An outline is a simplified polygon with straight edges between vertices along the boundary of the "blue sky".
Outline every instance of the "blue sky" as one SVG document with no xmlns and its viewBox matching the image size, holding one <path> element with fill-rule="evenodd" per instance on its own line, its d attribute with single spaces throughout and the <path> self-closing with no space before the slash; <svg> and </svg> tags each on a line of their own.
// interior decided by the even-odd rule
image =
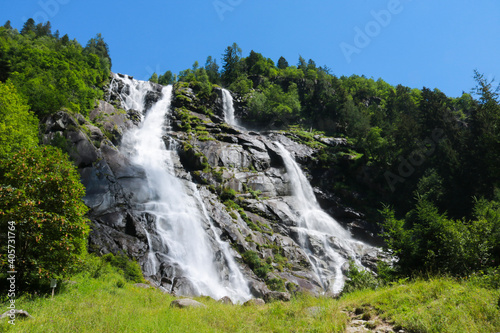
<svg viewBox="0 0 500 333">
<path fill-rule="evenodd" d="M 300 54 L 307 60 L 311 58 L 319 65 L 327 65 L 336 76 L 357 74 L 384 80 L 391 84 L 401 84 L 417 88 L 438 88 L 451 97 L 460 96 L 463 91 L 469 92 L 474 85 L 473 70 L 477 69 L 489 79 L 500 78 L 500 1 L 496 0 L 313 0 L 309 1 L 287 0 L 187 0 L 123 1 L 71 0 L 10 1 L 0 0 L 0 25 L 11 19 L 13 27 L 20 29 L 27 18 L 33 17 L 37 22 L 51 20 L 53 29 L 77 39 L 83 45 L 98 33 L 102 34 L 110 49 L 114 71 L 132 75 L 139 79 L 148 79 L 154 71 L 161 74 L 167 70 L 175 72 L 191 67 L 196 59 L 202 66 L 209 54 L 219 60 L 225 48 L 235 42 L 242 48 L 245 57 L 252 49 L 276 61 L 282 56 L 295 65 Z"/>
</svg>

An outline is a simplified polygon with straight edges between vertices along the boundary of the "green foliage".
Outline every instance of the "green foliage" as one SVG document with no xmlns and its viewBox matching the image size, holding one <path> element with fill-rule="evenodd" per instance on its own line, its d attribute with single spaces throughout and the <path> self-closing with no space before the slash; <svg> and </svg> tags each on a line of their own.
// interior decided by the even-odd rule
<svg viewBox="0 0 500 333">
<path fill-rule="evenodd" d="M 30 147 L 35 146 L 38 142 L 38 122 L 35 116 L 30 112 L 29 107 L 24 99 L 18 94 L 16 89 L 10 81 L 3 83 L 0 82 L 0 158 L 4 158 L 12 153 L 19 151 L 22 147 Z"/>
<path fill-rule="evenodd" d="M 498 230 L 500 223 L 500 211 L 498 203 L 478 200 L 475 206 L 475 218 L 470 221 L 448 219 L 445 214 L 440 214 L 435 206 L 424 198 L 420 197 L 415 208 L 406 215 L 405 219 L 399 220 L 394 217 L 394 212 L 386 207 L 382 213 L 385 218 L 384 227 L 387 246 L 392 249 L 399 259 L 398 266 L 404 274 L 417 272 L 446 273 L 457 275 L 464 275 L 493 266 L 498 265 L 499 260 L 498 249 L 500 249 L 500 234 Z"/>
<path fill-rule="evenodd" d="M 242 254 L 242 257 L 245 262 L 252 270 L 258 277 L 265 279 L 267 278 L 267 274 L 272 271 L 272 266 L 268 264 L 264 261 L 260 259 L 258 253 L 253 251 L 247 251 Z"/>
<path fill-rule="evenodd" d="M 271 278 L 273 279 L 269 279 L 266 283 L 270 289 L 271 290 L 275 291 L 279 291 L 283 292 L 287 291 L 286 287 L 285 286 L 285 282 L 283 279 L 277 278 Z"/>
<path fill-rule="evenodd" d="M 289 68 L 289 65 L 285 58 L 284 57 L 280 57 L 278 61 L 277 67 L 282 70 L 287 68 L 288 66 Z"/>
<path fill-rule="evenodd" d="M 127 281 L 131 281 L 133 282 L 140 283 L 144 282 L 143 274 L 139 265 L 136 261 L 132 261 L 126 256 L 122 254 L 116 255 L 116 256 L 111 253 L 109 253 L 101 257 L 105 262 L 109 262 L 112 266 L 117 268 L 123 272 L 123 275 Z"/>
<path fill-rule="evenodd" d="M 0 162 L 0 227 L 6 231 L 12 223 L 15 227 L 15 241 L 17 280 L 19 289 L 28 289 L 40 282 L 45 283 L 51 279 L 64 277 L 73 272 L 80 260 L 81 255 L 86 252 L 86 243 L 89 230 L 88 221 L 85 217 L 87 209 L 82 200 L 85 190 L 79 179 L 78 173 L 65 154 L 52 146 L 25 149 Z M 8 272 L 7 241 L 3 240 L 2 245 L 1 264 L 2 272 Z M 1 233 L 4 238 L 7 233 Z"/>
<path fill-rule="evenodd" d="M 288 88 L 288 92 L 284 92 L 279 85 L 272 84 L 267 87 L 260 87 L 262 91 L 255 94 L 250 101 L 249 106 L 249 112 L 251 116 L 264 122 L 268 122 L 282 124 L 289 123 L 297 119 L 301 110 L 301 105 L 299 99 L 297 84 L 293 83 Z"/>
<path fill-rule="evenodd" d="M 363 269 L 358 268 L 354 262 L 349 262 L 349 269 L 346 274 L 346 279 L 344 287 L 342 291 L 344 293 L 350 293 L 357 290 L 374 289 L 380 284 L 372 273 Z"/>
<path fill-rule="evenodd" d="M 237 93 L 242 95 L 246 95 L 250 93 L 253 88 L 253 84 L 252 81 L 248 79 L 244 76 L 239 76 L 229 87 L 229 89 Z"/>
<path fill-rule="evenodd" d="M 216 59 L 214 59 L 210 56 L 208 56 L 206 61 L 205 68 L 207 74 L 210 82 L 214 84 L 219 84 L 220 82 L 220 78 L 219 67 L 217 63 Z"/>
<path fill-rule="evenodd" d="M 44 26 L 36 28 L 31 18 L 25 25 L 20 35 L 12 30 L 0 28 L 0 47 L 4 71 L 4 79 L 9 78 L 20 93 L 25 96 L 32 111 L 39 117 L 56 112 L 65 107 L 75 112 L 79 112 L 85 115 L 93 108 L 96 99 L 102 97 L 103 93 L 100 89 L 108 78 L 111 65 L 106 45 L 99 34 L 95 39 L 91 39 L 84 49 L 77 41 L 70 41 L 67 36 L 59 39 L 49 34 L 50 27 Z M 46 30 L 42 33 L 36 31 L 42 29 Z"/>
<path fill-rule="evenodd" d="M 482 270 L 475 272 L 466 278 L 466 282 L 467 281 L 482 288 L 490 289 L 495 290 L 500 290 L 500 266 L 495 267 L 491 267 L 482 272 Z M 498 301 L 500 302 L 500 297 Z M 500 309 L 500 303 L 499 307 Z"/>
<path fill-rule="evenodd" d="M 342 301 L 349 309 L 362 308 L 371 308 L 385 320 L 393 323 L 395 332 L 402 329 L 406 332 L 478 332 L 489 332 L 494 333 L 500 330 L 500 309 L 497 304 L 500 294 L 498 290 L 485 289 L 468 282 L 461 282 L 447 278 L 435 278 L 427 281 L 423 280 L 411 281 L 371 291 L 359 291 L 343 296 Z"/>
<path fill-rule="evenodd" d="M 393 326 L 393 331 L 459 333 L 463 332 L 494 333 L 500 331 L 500 309 L 497 304 L 500 291 L 493 289 L 486 289 L 469 282 L 460 282 L 450 279 L 434 279 L 427 281 L 408 281 L 402 284 L 370 290 L 357 291 L 336 299 L 328 297 L 315 297 L 305 294 L 296 293 L 290 302 L 273 302 L 259 307 L 247 306 L 229 306 L 205 297 L 194 298 L 199 302 L 204 303 L 206 308 L 192 309 L 188 311 L 170 308 L 170 303 L 177 298 L 154 288 L 139 288 L 124 281 L 123 277 L 111 270 L 94 279 L 85 271 L 71 278 L 72 283 L 63 283 L 61 288 L 56 288 L 55 298 L 22 296 L 16 299 L 16 306 L 29 312 L 34 318 L 29 320 L 16 319 L 16 325 L 11 325 L 4 319 L 0 324 L 0 332 L 40 332 L 41 328 L 48 332 L 224 332 L 234 332 L 243 327 L 249 332 L 344 332 L 353 324 L 347 312 L 363 311 L 362 318 L 376 317 Z M 7 308 L 7 303 L 2 303 L 3 307 Z"/>
<path fill-rule="evenodd" d="M 155 83 L 159 83 L 158 80 L 158 76 L 156 72 L 154 73 L 153 73 L 151 77 L 150 77 L 148 81 Z"/>
<path fill-rule="evenodd" d="M 84 50 L 84 54 L 94 54 L 98 56 L 100 61 L 101 66 L 100 66 L 102 70 L 110 71 L 112 66 L 112 62 L 109 53 L 109 48 L 107 44 L 100 33 L 98 33 L 95 38 L 91 38 L 88 42 Z"/>
<path fill-rule="evenodd" d="M 231 44 L 233 45 L 227 47 L 223 55 L 223 60 L 222 81 L 227 85 L 234 81 L 239 75 L 240 69 L 240 60 L 242 52 L 241 48 L 235 43 Z"/>
<path fill-rule="evenodd" d="M 173 75 L 171 71 L 169 70 L 167 70 L 164 74 L 159 76 L 158 81 L 159 84 L 166 85 L 173 84 L 175 80 Z"/>
<path fill-rule="evenodd" d="M 222 201 L 230 200 L 234 200 L 237 192 L 233 189 L 229 188 L 223 188 L 220 194 L 220 197 Z"/>
<path fill-rule="evenodd" d="M 198 63 L 196 62 L 196 66 L 193 66 L 193 69 L 189 69 L 182 71 L 179 75 L 179 82 L 188 82 L 190 86 L 197 95 L 197 97 L 203 100 L 208 100 L 212 92 L 213 87 L 206 70 L 203 68 L 198 68 Z"/>
</svg>

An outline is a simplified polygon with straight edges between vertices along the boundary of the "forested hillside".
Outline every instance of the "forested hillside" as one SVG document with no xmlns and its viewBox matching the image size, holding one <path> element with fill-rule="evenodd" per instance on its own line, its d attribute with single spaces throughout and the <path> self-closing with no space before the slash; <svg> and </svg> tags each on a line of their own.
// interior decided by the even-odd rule
<svg viewBox="0 0 500 333">
<path fill-rule="evenodd" d="M 82 257 L 86 252 L 89 222 L 85 215 L 87 208 L 80 199 L 86 194 L 78 173 L 65 152 L 58 148 L 67 146 L 65 139 L 59 136 L 52 141 L 54 147 L 39 145 L 40 124 L 44 117 L 62 110 L 85 115 L 95 107 L 97 99 L 103 96 L 102 88 L 109 79 L 111 65 L 107 47 L 100 35 L 91 39 L 84 48 L 75 40 L 70 40 L 67 35 L 60 37 L 59 32 L 51 33 L 50 22 L 37 24 L 30 18 L 20 31 L 11 27 L 9 21 L 0 30 L 0 224 L 2 229 L 1 272 L 3 286 L 7 271 L 17 269 L 17 290 L 33 290 L 48 283 L 47 278 L 64 277 L 79 269 Z"/>
<path fill-rule="evenodd" d="M 400 267 L 405 273 L 417 271 L 424 272 L 463 274 L 497 265 L 500 259 L 499 183 L 500 179 L 500 111 L 498 87 L 477 71 L 473 72 L 477 87 L 464 87 L 463 95 L 456 98 L 449 97 L 437 89 L 417 89 L 399 85 L 395 87 L 383 81 L 356 75 L 338 77 L 334 75 L 335 70 L 300 57 L 296 66 L 281 57 L 277 63 L 252 50 L 246 58 L 236 43 L 223 52 L 221 68 L 214 57 L 209 56 L 203 68 L 196 61 L 191 69 L 187 69 L 175 76 L 169 71 L 159 76 L 155 73 L 150 80 L 164 85 L 176 81 L 189 82 L 199 97 L 208 99 L 214 85 L 222 85 L 239 95 L 239 117 L 246 128 L 283 130 L 297 140 L 321 147 L 311 172 L 321 175 L 316 183 L 327 184 L 348 203 L 361 209 L 373 223 L 380 223 L 389 246 L 401 258 Z M 346 138 L 350 149 L 321 145 L 313 136 L 319 133 Z"/>
</svg>

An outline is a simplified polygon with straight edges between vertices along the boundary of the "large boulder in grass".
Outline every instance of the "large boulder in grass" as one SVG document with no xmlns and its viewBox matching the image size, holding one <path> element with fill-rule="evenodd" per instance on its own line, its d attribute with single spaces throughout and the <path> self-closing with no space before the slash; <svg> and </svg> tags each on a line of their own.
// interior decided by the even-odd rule
<svg viewBox="0 0 500 333">
<path fill-rule="evenodd" d="M 291 296 L 290 293 L 286 292 L 270 291 L 272 292 L 267 293 L 264 298 L 267 304 L 268 303 L 275 301 L 279 301 L 288 302 L 291 300 Z"/>
<path fill-rule="evenodd" d="M 170 305 L 171 308 L 204 308 L 207 306 L 203 304 L 194 300 L 185 298 L 187 299 L 178 299 L 171 302 Z"/>
<path fill-rule="evenodd" d="M 265 301 L 263 299 L 259 298 L 254 298 L 249 300 L 242 305 L 247 306 L 261 306 L 265 305 Z"/>
<path fill-rule="evenodd" d="M 234 305 L 234 304 L 231 299 L 230 297 L 226 296 L 223 297 L 218 300 L 218 302 L 223 304 Z"/>
</svg>

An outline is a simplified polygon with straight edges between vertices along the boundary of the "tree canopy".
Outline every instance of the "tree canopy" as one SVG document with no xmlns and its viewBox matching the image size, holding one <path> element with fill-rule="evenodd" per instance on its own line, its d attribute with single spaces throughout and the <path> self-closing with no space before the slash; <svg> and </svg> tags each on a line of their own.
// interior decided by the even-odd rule
<svg viewBox="0 0 500 333">
<path fill-rule="evenodd" d="M 107 44 L 103 40 L 100 34 L 90 40 L 84 49 L 76 40 L 70 41 L 66 34 L 61 38 L 52 34 L 50 22 L 36 25 L 33 19 L 29 19 L 24 25 L 20 33 L 15 30 L 0 26 L 0 81 L 10 79 L 19 93 L 25 97 L 32 111 L 39 117 L 56 112 L 63 108 L 85 114 L 93 107 L 96 99 L 102 97 L 102 86 L 108 81 L 111 65 Z"/>
<path fill-rule="evenodd" d="M 0 158 L 5 158 L 9 155 L 20 150 L 22 147 L 31 147 L 37 145 L 38 141 L 38 121 L 31 111 L 30 113 L 29 107 L 23 97 L 19 95 L 12 82 L 8 81 L 5 83 L 0 83 Z"/>
<path fill-rule="evenodd" d="M 85 191 L 75 167 L 64 153 L 55 147 L 45 146 L 25 149 L 0 162 L 0 227 L 4 230 L 12 230 L 15 235 L 15 260 L 16 278 L 20 289 L 27 289 L 39 284 L 41 278 L 46 282 L 53 278 L 65 277 L 74 270 L 86 248 L 86 242 L 89 230 L 88 221 L 85 217 L 87 209 L 82 200 Z M 7 240 L 3 238 L 2 243 L 1 260 L 2 274 L 8 271 Z M 2 233 L 2 238 L 6 237 L 7 233 Z"/>
</svg>

